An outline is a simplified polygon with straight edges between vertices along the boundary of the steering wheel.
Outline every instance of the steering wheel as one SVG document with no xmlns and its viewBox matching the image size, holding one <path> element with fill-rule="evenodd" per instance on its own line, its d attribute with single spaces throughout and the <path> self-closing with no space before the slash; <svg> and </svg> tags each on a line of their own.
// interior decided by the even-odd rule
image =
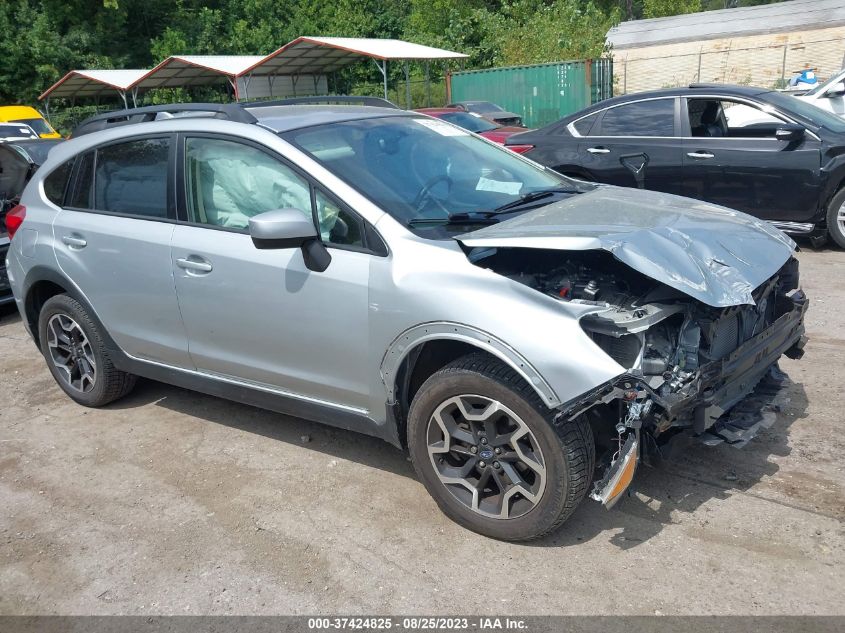
<svg viewBox="0 0 845 633">
<path fill-rule="evenodd" d="M 438 203 L 441 208 L 448 213 L 448 209 L 444 207 L 440 200 L 431 194 L 432 187 L 441 182 L 447 182 L 450 190 L 454 182 L 451 177 L 445 174 L 439 174 L 428 180 L 419 191 L 412 203 L 416 213 L 421 212 L 425 202 L 430 199 Z"/>
</svg>

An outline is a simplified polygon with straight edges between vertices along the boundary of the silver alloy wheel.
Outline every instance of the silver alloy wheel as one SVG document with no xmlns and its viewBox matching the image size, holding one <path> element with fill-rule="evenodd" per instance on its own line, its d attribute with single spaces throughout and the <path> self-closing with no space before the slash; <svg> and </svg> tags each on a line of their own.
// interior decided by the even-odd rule
<svg viewBox="0 0 845 633">
<path fill-rule="evenodd" d="M 427 431 L 427 446 L 432 465 L 440 480 L 457 500 L 475 512 L 485 516 L 501 519 L 515 518 L 524 515 L 536 506 L 543 494 L 546 482 L 546 467 L 538 441 L 523 420 L 503 404 L 484 396 L 467 394 L 449 398 L 436 408 L 429 421 Z"/>
<path fill-rule="evenodd" d="M 836 219 L 837 225 L 840 235 L 845 236 L 845 200 L 838 210 Z"/>
<path fill-rule="evenodd" d="M 63 314 L 56 314 L 51 317 L 47 324 L 47 342 L 52 361 L 63 381 L 71 388 L 82 393 L 91 392 L 96 382 L 96 363 L 93 351 L 86 336 L 77 322 L 67 315 Z"/>
</svg>

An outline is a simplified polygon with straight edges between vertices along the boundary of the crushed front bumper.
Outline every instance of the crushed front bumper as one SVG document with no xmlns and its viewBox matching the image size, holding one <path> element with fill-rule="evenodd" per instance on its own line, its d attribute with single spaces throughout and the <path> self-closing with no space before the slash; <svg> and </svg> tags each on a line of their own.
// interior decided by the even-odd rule
<svg viewBox="0 0 845 633">
<path fill-rule="evenodd" d="M 742 447 L 762 428 L 766 428 L 774 422 L 775 412 L 767 407 L 767 396 L 773 395 L 785 381 L 775 366 L 781 355 L 799 359 L 806 343 L 804 317 L 808 304 L 806 297 L 799 289 L 790 295 L 791 306 L 762 331 L 746 341 L 725 357 L 701 366 L 692 380 L 673 393 L 661 395 L 653 389 L 639 376 L 629 372 L 560 407 L 558 418 L 571 419 L 598 405 L 619 401 L 622 405 L 619 410 L 624 413 L 616 423 L 620 444 L 620 449 L 601 478 L 596 484 L 591 497 L 610 507 L 618 500 L 630 481 L 644 445 L 658 446 L 662 435 L 670 430 L 690 433 L 709 445 L 725 442 Z"/>
</svg>

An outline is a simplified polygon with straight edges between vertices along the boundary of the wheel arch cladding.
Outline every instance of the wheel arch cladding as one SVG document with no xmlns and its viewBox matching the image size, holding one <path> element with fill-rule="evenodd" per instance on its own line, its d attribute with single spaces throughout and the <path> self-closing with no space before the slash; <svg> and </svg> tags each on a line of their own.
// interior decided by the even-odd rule
<svg viewBox="0 0 845 633">
<path fill-rule="evenodd" d="M 87 300 L 71 281 L 53 270 L 42 266 L 36 266 L 27 273 L 24 283 L 24 306 L 26 317 L 34 342 L 40 347 L 38 327 L 39 314 L 44 303 L 52 297 L 59 294 L 66 294 L 81 304 L 88 313 L 92 321 L 96 324 L 107 347 L 112 350 L 119 350 L 107 330 L 103 325 L 96 312 Z"/>
<path fill-rule="evenodd" d="M 409 407 L 415 393 L 428 377 L 457 358 L 474 353 L 483 353 L 513 369 L 537 394 L 546 407 L 553 408 L 562 404 L 552 388 L 532 365 L 514 349 L 495 337 L 475 328 L 457 323 L 438 322 L 419 325 L 404 332 L 392 342 L 384 356 L 381 366 L 381 376 L 387 391 L 388 404 L 398 410 L 397 421 L 399 436 L 404 439 L 404 429 Z"/>
</svg>

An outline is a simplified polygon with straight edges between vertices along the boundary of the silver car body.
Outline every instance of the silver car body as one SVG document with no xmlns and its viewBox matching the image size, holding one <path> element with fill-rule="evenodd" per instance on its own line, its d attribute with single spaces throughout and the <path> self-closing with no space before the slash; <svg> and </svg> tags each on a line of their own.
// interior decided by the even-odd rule
<svg viewBox="0 0 845 633">
<path fill-rule="evenodd" d="M 310 156 L 278 135 L 281 130 L 358 117 L 413 116 L 393 109 L 327 108 L 253 109 L 260 125 L 205 118 L 179 118 L 117 127 L 75 138 L 55 148 L 21 197 L 27 218 L 12 242 L 7 266 L 18 307 L 29 329 L 35 322 L 26 302 L 35 283 L 57 283 L 89 306 L 122 354 L 125 370 L 369 433 L 398 445 L 404 442 L 392 411 L 396 401 L 397 376 L 403 363 L 423 343 L 436 340 L 461 342 L 492 354 L 521 374 L 549 408 L 563 408 L 629 371 L 599 347 L 583 328 L 580 320 L 607 307 L 558 300 L 472 260 L 468 253 L 501 247 L 571 251 L 605 250 L 623 263 L 712 307 L 754 304 L 751 292 L 785 265 L 795 245 L 780 232 L 744 214 L 659 193 L 603 187 L 449 240 L 428 240 L 416 234 Z M 374 226 L 389 249 L 386 256 L 331 248 L 332 263 L 324 273 L 308 270 L 298 249 L 256 250 L 248 235 L 171 222 L 111 216 L 58 208 L 46 198 L 42 181 L 59 165 L 88 148 L 132 137 L 174 133 L 215 133 L 261 145 L 291 161 Z M 289 408 L 276 405 L 278 396 L 294 404 Z"/>
</svg>

